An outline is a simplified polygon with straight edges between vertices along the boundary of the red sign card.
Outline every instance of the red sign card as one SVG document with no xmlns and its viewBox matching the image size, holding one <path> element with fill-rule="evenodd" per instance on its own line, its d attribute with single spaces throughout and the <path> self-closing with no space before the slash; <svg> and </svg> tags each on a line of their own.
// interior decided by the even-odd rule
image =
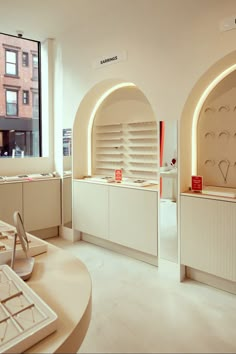
<svg viewBox="0 0 236 354">
<path fill-rule="evenodd" d="M 122 170 L 121 169 L 117 169 L 116 171 L 115 169 L 115 181 L 122 181 Z"/>
<path fill-rule="evenodd" d="M 192 191 L 200 191 L 198 192 L 202 191 L 203 185 L 203 177 L 201 176 L 192 176 L 192 183 L 191 187 Z"/>
</svg>

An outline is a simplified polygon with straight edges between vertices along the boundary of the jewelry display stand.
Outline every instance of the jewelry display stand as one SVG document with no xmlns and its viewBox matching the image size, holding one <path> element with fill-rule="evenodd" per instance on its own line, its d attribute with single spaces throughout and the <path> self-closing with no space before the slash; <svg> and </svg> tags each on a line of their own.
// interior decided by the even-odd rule
<svg viewBox="0 0 236 354">
<path fill-rule="evenodd" d="M 1 265 L 0 268 L 0 353 L 21 353 L 56 330 L 57 328 L 57 316 L 52 310 L 12 269 L 7 265 Z"/>
<path fill-rule="evenodd" d="M 33 270 L 34 264 L 34 259 L 33 257 L 29 257 L 28 253 L 29 249 L 29 241 L 27 235 L 26 235 L 24 227 L 20 213 L 16 210 L 13 217 L 17 232 L 14 236 L 14 243 L 12 253 L 11 263 L 10 265 L 13 270 L 24 280 L 28 280 L 31 275 Z M 18 238 L 22 247 L 22 249 L 25 255 L 25 257 L 23 257 L 16 259 L 16 246 L 17 238 Z"/>
<path fill-rule="evenodd" d="M 5 264 L 11 261 L 13 249 L 14 247 L 16 228 L 10 225 L 0 221 L 0 264 Z M 28 256 L 35 256 L 42 253 L 47 252 L 47 243 L 44 241 L 27 233 L 26 233 L 28 241 Z M 16 240 L 16 244 L 15 255 L 16 258 L 21 258 L 25 256 L 25 254 L 19 241 L 20 240 Z"/>
</svg>

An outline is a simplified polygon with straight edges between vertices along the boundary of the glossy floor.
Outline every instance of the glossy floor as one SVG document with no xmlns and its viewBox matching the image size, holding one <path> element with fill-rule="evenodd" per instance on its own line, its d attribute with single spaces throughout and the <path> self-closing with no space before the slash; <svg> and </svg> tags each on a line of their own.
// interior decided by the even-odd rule
<svg viewBox="0 0 236 354">
<path fill-rule="evenodd" d="M 178 261 L 178 248 L 177 225 L 177 203 L 167 199 L 161 199 L 160 206 L 160 257 L 167 260 L 177 263 Z"/>
<path fill-rule="evenodd" d="M 73 244 L 60 238 L 54 238 L 47 241 L 67 250 L 83 261 L 87 266 L 92 278 L 93 290 L 93 306 L 91 323 L 79 353 L 236 353 L 236 345 L 235 327 L 236 319 L 236 296 L 191 280 L 180 283 L 178 273 L 178 264 L 161 259 L 159 268 L 110 251 L 82 241 L 77 242 Z"/>
</svg>

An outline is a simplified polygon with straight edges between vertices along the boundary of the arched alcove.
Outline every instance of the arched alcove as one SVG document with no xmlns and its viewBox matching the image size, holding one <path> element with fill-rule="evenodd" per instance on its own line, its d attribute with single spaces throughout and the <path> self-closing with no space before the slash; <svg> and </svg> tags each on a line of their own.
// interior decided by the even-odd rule
<svg viewBox="0 0 236 354">
<path fill-rule="evenodd" d="M 236 188 L 236 169 L 235 167 L 236 157 L 235 153 L 236 149 L 236 113 L 235 109 L 236 103 L 236 71 L 233 71 L 218 83 L 208 96 L 205 101 L 200 112 L 197 127 L 197 147 L 196 151 L 197 155 L 197 166 L 196 170 L 197 174 L 203 176 L 204 186 L 220 187 L 225 187 Z"/>
<path fill-rule="evenodd" d="M 235 269 L 236 265 L 235 248 L 235 196 L 235 172 L 235 120 L 236 116 L 235 107 L 235 86 L 236 69 L 235 58 L 236 52 L 232 52 L 220 60 L 207 71 L 199 80 L 190 94 L 184 108 L 180 123 L 180 189 L 181 195 L 180 224 L 180 251 L 181 279 L 186 276 L 221 289 L 236 293 L 235 282 L 236 278 Z M 203 174 L 203 188 L 202 193 L 196 193 L 188 190 L 191 185 L 191 175 Z"/>
<path fill-rule="evenodd" d="M 216 63 L 201 77 L 193 88 L 185 104 L 180 122 L 180 159 L 179 163 L 180 169 L 180 191 L 182 192 L 187 191 L 191 184 L 191 176 L 197 174 L 197 127 L 200 114 L 207 99 L 221 81 L 235 71 L 236 69 L 235 59 L 236 51 L 227 55 Z"/>
<path fill-rule="evenodd" d="M 72 168 L 73 176 L 73 229 L 82 231 L 82 239 L 86 239 L 85 234 L 100 237 L 88 239 L 95 243 L 104 239 L 112 242 L 112 248 L 116 242 L 122 246 L 131 248 L 133 253 L 138 251 L 137 258 L 144 259 L 140 252 L 147 253 L 145 259 L 153 264 L 157 264 L 157 253 L 162 247 L 164 258 L 170 257 L 176 261 L 177 257 L 177 242 L 175 192 L 175 183 L 169 171 L 165 172 L 165 195 L 172 200 L 163 207 L 163 203 L 159 203 L 159 184 L 160 173 L 158 169 L 159 165 L 159 124 L 148 98 L 142 90 L 132 82 L 116 79 L 112 80 L 105 80 L 91 88 L 82 101 L 76 115 L 73 128 Z M 131 216 L 122 218 L 118 224 L 125 225 L 122 232 L 117 232 L 117 220 L 113 219 L 116 214 L 109 200 L 109 211 L 107 201 L 108 195 L 114 202 L 114 191 L 118 192 L 119 198 L 123 195 L 124 200 L 121 204 L 126 204 L 129 199 L 129 193 L 145 193 L 138 203 L 132 196 L 133 222 Z M 115 169 L 122 169 L 122 183 L 116 185 L 116 189 L 101 185 L 94 186 L 93 182 L 99 182 L 114 181 Z M 165 222 L 158 223 L 159 219 L 165 220 L 164 215 L 168 214 L 169 207 L 173 216 L 171 232 L 166 232 Z M 172 139 L 168 136 L 166 148 L 172 151 Z M 171 125 L 168 130 L 176 134 L 176 125 Z M 94 205 L 92 210 L 89 201 L 89 194 Z M 120 199 L 115 203 L 115 208 L 120 207 Z M 167 238 L 160 243 L 160 234 Z M 104 228 L 109 218 L 109 230 Z M 136 207 L 141 208 L 143 212 L 137 213 Z M 145 188 L 134 191 L 133 187 Z M 141 244 L 136 244 L 139 237 Z M 145 240 L 147 232 L 149 241 Z M 83 178 L 86 176 L 92 176 L 92 178 Z M 91 228 L 96 222 L 96 228 Z M 88 223 L 85 222 L 90 214 Z M 131 186 L 131 190 L 128 190 L 127 186 Z M 147 198 L 154 198 L 150 202 Z M 171 255 L 167 254 L 171 248 Z M 146 230 L 143 235 L 142 228 Z M 111 246 L 106 243 L 106 248 Z M 136 227 L 136 232 L 132 229 Z"/>
<path fill-rule="evenodd" d="M 124 98 L 123 92 L 127 93 L 128 88 L 130 93 L 135 90 L 138 94 L 140 99 L 146 106 L 146 110 L 149 111 L 149 115 L 148 119 L 142 116 L 142 120 L 147 120 L 151 118 L 154 122 L 156 119 L 150 104 L 144 93 L 133 83 L 118 79 L 111 79 L 109 80 L 105 80 L 91 88 L 82 101 L 77 111 L 73 127 L 73 149 L 72 162 L 73 178 L 79 178 L 86 175 L 90 175 L 92 171 L 92 144 L 93 146 L 92 137 L 93 127 L 96 115 L 98 116 L 102 106 L 104 106 L 104 102 L 110 99 L 114 93 L 118 96 L 117 91 Z M 128 117 L 121 117 L 120 122 L 125 121 Z M 141 121 L 140 117 L 137 117 L 137 121 Z M 115 119 L 115 123 L 118 123 L 118 119 Z M 140 102 L 140 108 L 142 105 Z M 108 101 L 107 108 L 109 105 Z"/>
</svg>

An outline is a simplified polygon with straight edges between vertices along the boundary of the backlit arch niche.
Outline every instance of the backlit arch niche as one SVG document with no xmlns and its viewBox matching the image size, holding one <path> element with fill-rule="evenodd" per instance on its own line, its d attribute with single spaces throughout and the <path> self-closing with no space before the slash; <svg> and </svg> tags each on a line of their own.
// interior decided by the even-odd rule
<svg viewBox="0 0 236 354">
<path fill-rule="evenodd" d="M 215 114 L 222 115 L 234 110 L 234 109 L 233 101 L 229 108 L 228 101 L 222 92 L 221 92 L 223 99 L 220 101 L 224 103 L 210 104 L 217 101 L 217 96 L 224 87 L 225 93 L 225 83 L 233 82 L 232 79 L 235 75 L 236 67 L 235 60 L 236 50 L 220 60 L 207 71 L 200 79 L 194 87 L 187 100 L 181 117 L 180 126 L 180 191 L 185 192 L 191 185 L 191 176 L 202 173 L 204 172 L 200 165 L 206 162 L 209 168 L 211 162 L 217 165 L 219 161 L 223 160 L 223 157 L 217 155 L 217 150 L 216 153 L 216 158 L 200 157 L 203 153 L 198 145 L 200 144 L 199 138 L 200 130 L 205 128 L 204 138 L 206 140 L 216 137 L 222 140 L 226 137 L 225 128 L 218 126 L 215 132 L 209 127 L 204 128 L 203 124 L 199 129 L 203 115 L 208 116 Z M 215 185 L 225 185 L 218 172 L 216 180 L 208 175 L 207 177 L 207 183 Z M 219 136 L 222 131 L 223 135 Z M 215 160 L 213 162 L 207 160 Z M 221 168 L 225 168 L 223 164 Z M 236 114 L 235 110 L 234 115 Z"/>
<path fill-rule="evenodd" d="M 106 110 L 109 110 L 109 101 L 112 102 L 112 97 L 117 95 L 118 92 L 123 93 L 123 96 L 130 91 L 136 91 L 136 96 L 141 97 L 141 100 L 145 108 L 146 115 L 143 119 L 156 121 L 151 105 L 141 90 L 133 83 L 117 79 L 105 80 L 94 86 L 85 96 L 81 102 L 76 115 L 73 127 L 72 167 L 73 177 L 75 179 L 80 178 L 87 175 L 91 175 L 93 171 L 93 158 L 92 160 L 93 152 L 93 145 L 92 136 L 94 123 L 99 115 L 103 106 L 108 102 L 106 106 Z M 122 120 L 128 119 L 128 117 L 123 116 Z"/>
</svg>

